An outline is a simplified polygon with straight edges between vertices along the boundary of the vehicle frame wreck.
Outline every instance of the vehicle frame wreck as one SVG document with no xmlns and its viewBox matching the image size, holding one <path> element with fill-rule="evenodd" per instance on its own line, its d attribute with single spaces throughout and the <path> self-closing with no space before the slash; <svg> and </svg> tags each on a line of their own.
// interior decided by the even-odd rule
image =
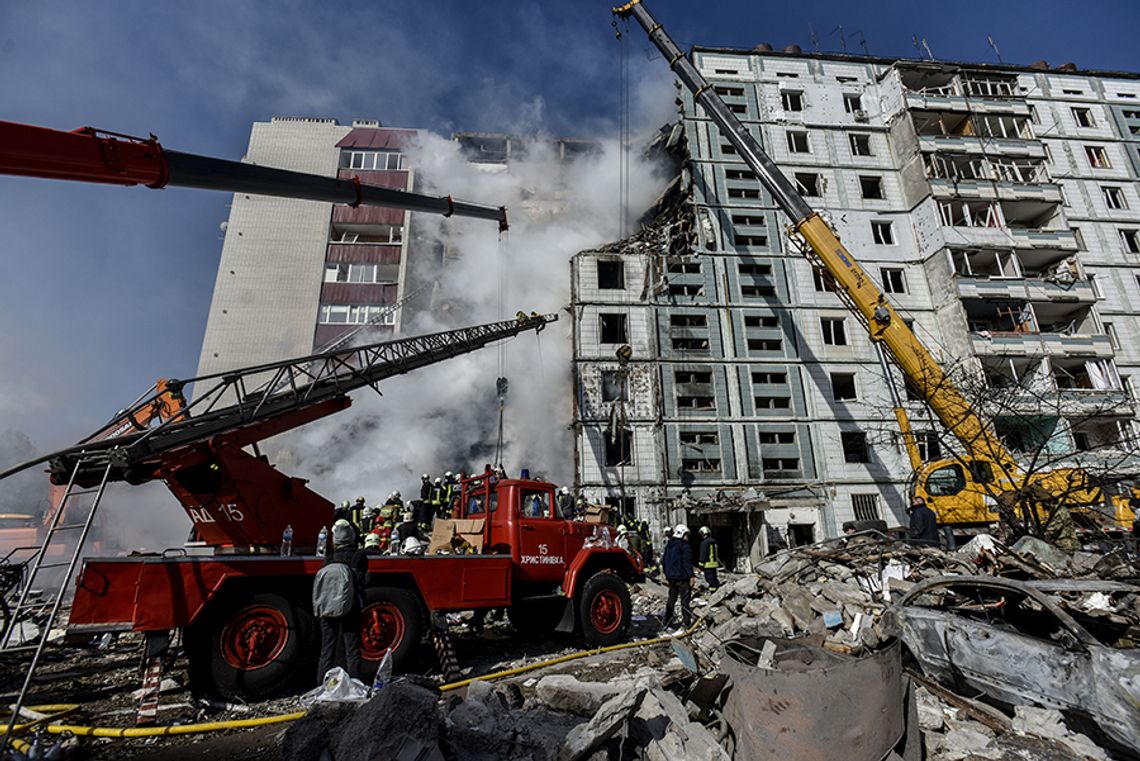
<svg viewBox="0 0 1140 761">
<path fill-rule="evenodd" d="M 1058 594 L 1105 595 L 1130 596 L 1135 606 L 1140 587 L 1118 582 L 1067 580 L 1028 582 L 984 576 L 945 576 L 925 581 L 907 592 L 889 612 L 886 625 L 901 639 L 924 673 L 962 692 L 971 688 L 1006 706 L 1030 703 L 1058 710 L 1135 752 L 1140 746 L 1140 648 L 1113 646 L 1113 642 L 1134 645 L 1137 625 L 1118 615 L 1086 616 L 1091 626 L 1082 625 L 1061 603 Z"/>
</svg>

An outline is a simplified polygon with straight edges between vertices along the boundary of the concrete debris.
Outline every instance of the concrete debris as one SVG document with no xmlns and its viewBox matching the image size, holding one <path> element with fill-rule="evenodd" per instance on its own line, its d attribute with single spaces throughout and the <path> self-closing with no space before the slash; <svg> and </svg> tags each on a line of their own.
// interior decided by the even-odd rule
<svg viewBox="0 0 1140 761">
<path fill-rule="evenodd" d="M 617 695 L 621 690 L 615 685 L 592 682 L 582 682 L 572 675 L 555 674 L 546 676 L 539 680 L 535 688 L 536 698 L 550 709 L 588 717 L 595 715 L 603 703 Z"/>
<path fill-rule="evenodd" d="M 1095 744 L 1084 734 L 1070 732 L 1060 711 L 1030 706 L 1017 706 L 1012 724 L 1013 731 L 1023 734 L 1058 740 L 1081 758 L 1100 760 L 1109 758 L 1105 751 Z"/>
<path fill-rule="evenodd" d="M 642 687 L 629 689 L 605 702 L 590 721 L 576 727 L 568 734 L 557 755 L 557 761 L 579 761 L 588 757 L 596 750 L 626 727 L 629 721 L 640 706 L 648 690 Z"/>
</svg>

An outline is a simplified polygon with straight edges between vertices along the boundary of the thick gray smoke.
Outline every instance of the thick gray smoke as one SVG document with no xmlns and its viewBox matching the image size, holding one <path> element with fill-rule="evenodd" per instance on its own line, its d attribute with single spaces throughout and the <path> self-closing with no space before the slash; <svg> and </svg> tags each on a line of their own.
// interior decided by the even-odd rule
<svg viewBox="0 0 1140 761">
<path fill-rule="evenodd" d="M 358 395 L 352 410 L 293 434 L 278 462 L 284 469 L 313 478 L 315 490 L 335 500 L 363 495 L 373 503 L 397 488 L 407 497 L 417 489 L 422 471 L 436 476 L 445 471 L 477 470 L 494 461 L 498 429 L 497 376 L 508 377 L 502 462 L 511 474 L 522 468 L 559 483 L 573 482 L 572 383 L 571 367 L 570 260 L 575 253 L 618 239 L 621 222 L 619 175 L 620 145 L 614 140 L 600 141 L 598 152 L 568 164 L 558 161 L 551 148 L 532 144 L 524 160 L 512 161 L 505 172 L 467 162 L 456 142 L 428 134 L 409 156 L 421 176 L 430 177 L 438 190 L 460 198 L 510 207 L 511 231 L 500 240 L 491 221 L 416 218 L 421 230 L 443 250 L 433 256 L 428 245 L 418 247 L 413 282 L 433 281 L 432 295 L 409 305 L 403 333 L 415 334 L 510 318 L 519 310 L 558 313 L 560 319 L 540 334 L 526 333 L 505 343 L 384 382 L 380 399 L 371 391 Z M 630 160 L 629 218 L 634 221 L 662 189 L 667 178 L 639 158 L 636 148 Z"/>
</svg>

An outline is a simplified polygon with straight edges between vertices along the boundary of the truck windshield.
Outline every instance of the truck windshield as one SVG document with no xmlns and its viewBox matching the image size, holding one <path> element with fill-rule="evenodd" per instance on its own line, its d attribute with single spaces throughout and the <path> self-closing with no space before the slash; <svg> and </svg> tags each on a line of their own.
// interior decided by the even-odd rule
<svg viewBox="0 0 1140 761">
<path fill-rule="evenodd" d="M 520 513 L 523 518 L 549 518 L 551 514 L 550 494 L 546 491 L 528 490 L 523 490 L 520 502 Z"/>
</svg>

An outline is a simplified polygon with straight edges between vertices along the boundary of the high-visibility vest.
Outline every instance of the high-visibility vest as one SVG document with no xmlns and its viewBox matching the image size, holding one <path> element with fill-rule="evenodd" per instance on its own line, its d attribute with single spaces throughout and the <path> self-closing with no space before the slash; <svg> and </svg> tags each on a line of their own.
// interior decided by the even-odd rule
<svg viewBox="0 0 1140 761">
<path fill-rule="evenodd" d="M 717 548 L 717 542 L 714 540 L 709 543 L 709 553 L 708 558 L 705 562 L 701 564 L 703 568 L 710 568 L 714 569 L 719 567 L 719 564 Z"/>
</svg>

